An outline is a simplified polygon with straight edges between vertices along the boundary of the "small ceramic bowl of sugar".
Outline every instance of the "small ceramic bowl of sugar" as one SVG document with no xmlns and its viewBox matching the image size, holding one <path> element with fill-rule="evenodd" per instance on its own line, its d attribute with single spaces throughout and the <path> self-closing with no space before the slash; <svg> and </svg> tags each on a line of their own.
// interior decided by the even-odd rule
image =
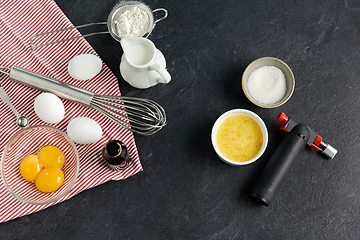
<svg viewBox="0 0 360 240">
<path fill-rule="evenodd" d="M 295 86 L 295 79 L 292 71 L 287 64 L 279 59 L 271 57 L 264 57 L 255 60 L 248 65 L 243 74 L 242 79 L 242 88 L 247 98 L 254 104 L 263 108 L 274 108 L 282 105 L 287 102 L 293 93 Z"/>
</svg>

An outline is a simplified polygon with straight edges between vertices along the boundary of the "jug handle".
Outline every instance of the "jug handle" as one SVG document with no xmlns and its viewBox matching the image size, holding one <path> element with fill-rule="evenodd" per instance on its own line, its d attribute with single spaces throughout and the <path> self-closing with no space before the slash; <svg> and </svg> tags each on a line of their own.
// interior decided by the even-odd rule
<svg viewBox="0 0 360 240">
<path fill-rule="evenodd" d="M 157 63 L 155 63 L 150 66 L 149 65 L 149 70 L 153 70 L 157 72 L 162 78 L 160 78 L 159 77 L 158 82 L 166 84 L 171 81 L 171 76 L 166 69 L 161 66 Z"/>
</svg>

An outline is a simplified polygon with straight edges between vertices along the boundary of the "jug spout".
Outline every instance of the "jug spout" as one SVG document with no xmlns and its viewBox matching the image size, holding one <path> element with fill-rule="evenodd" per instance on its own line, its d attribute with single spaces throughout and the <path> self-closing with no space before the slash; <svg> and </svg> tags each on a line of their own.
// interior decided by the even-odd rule
<svg viewBox="0 0 360 240">
<path fill-rule="evenodd" d="M 132 42 L 134 39 L 130 37 L 125 37 L 121 39 L 120 43 L 122 48 L 124 52 L 124 54 L 127 54 L 128 56 L 128 52 L 131 47 L 132 43 Z"/>
</svg>

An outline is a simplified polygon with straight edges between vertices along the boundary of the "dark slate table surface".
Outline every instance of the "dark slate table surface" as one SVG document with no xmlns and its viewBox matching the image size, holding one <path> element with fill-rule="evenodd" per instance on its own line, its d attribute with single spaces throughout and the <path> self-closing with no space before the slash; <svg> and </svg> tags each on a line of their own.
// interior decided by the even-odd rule
<svg viewBox="0 0 360 240">
<path fill-rule="evenodd" d="M 166 57 L 168 70 L 172 76 L 171 83 L 142 90 L 133 88 L 122 79 L 119 70 L 122 47 L 108 34 L 86 38 L 118 78 L 122 95 L 149 98 L 158 102 L 166 109 L 169 125 L 153 136 L 134 135 L 144 171 L 123 181 L 112 181 L 83 192 L 62 203 L 39 212 L 0 224 L 0 239 L 280 239 L 360 239 L 360 163 L 358 153 L 360 146 L 359 134 L 360 18 L 360 2 L 356 0 L 338 1 L 286 1 L 282 0 L 264 1 L 235 1 L 147 0 L 147 4 L 153 9 L 164 8 L 169 12 L 168 18 L 158 23 L 150 38 Z M 266 208 L 253 201 L 247 193 L 284 135 L 275 119 L 281 111 L 316 130 L 330 144 L 339 150 L 334 160 L 328 161 L 320 154 L 308 147 L 298 156 L 295 166 L 283 183 L 271 206 Z M 256 112 L 266 123 L 269 133 L 269 144 L 264 155 L 257 162 L 241 167 L 233 167 L 225 164 L 217 157 L 211 145 L 210 134 L 213 123 L 223 112 L 236 108 L 244 108 Z M 248 101 L 242 91 L 241 78 L 243 71 L 251 61 L 263 56 L 273 56 L 285 61 L 293 70 L 296 81 L 295 93 L 286 104 L 274 109 L 262 109 Z M 86 0 L 57 0 L 58 5 L 75 25 L 105 21 L 116 1 Z"/>
</svg>

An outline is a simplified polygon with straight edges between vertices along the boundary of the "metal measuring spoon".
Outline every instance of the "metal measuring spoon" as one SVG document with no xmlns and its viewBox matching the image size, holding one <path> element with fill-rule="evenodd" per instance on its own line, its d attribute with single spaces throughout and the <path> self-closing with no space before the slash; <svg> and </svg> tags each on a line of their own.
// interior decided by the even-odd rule
<svg viewBox="0 0 360 240">
<path fill-rule="evenodd" d="M 0 98 L 6 103 L 7 103 L 12 110 L 16 116 L 17 117 L 16 121 L 16 125 L 21 128 L 22 128 L 26 127 L 29 123 L 29 121 L 27 117 L 25 116 L 21 116 L 14 107 L 11 103 L 9 97 L 5 91 L 0 84 Z"/>
</svg>

